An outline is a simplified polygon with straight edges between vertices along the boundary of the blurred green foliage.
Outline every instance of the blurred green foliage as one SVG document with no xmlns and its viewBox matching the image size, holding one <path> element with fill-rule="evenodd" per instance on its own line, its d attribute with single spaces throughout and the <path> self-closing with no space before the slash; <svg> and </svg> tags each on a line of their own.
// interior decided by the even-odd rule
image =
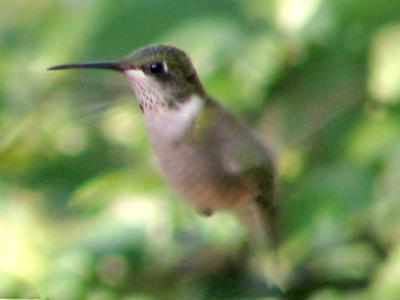
<svg viewBox="0 0 400 300">
<path fill-rule="evenodd" d="M 229 260 L 240 248 L 244 234 L 240 224 L 229 215 L 219 214 L 209 219 L 201 218 L 169 189 L 155 170 L 140 114 L 129 88 L 123 78 L 114 73 L 89 71 L 52 73 L 44 71 L 48 66 L 61 63 L 120 58 L 138 47 L 153 43 L 168 43 L 184 49 L 190 54 L 209 93 L 247 121 L 258 135 L 274 150 L 279 176 L 279 193 L 282 211 L 283 242 L 280 249 L 282 275 L 288 299 L 334 300 L 339 299 L 400 299 L 400 1 L 388 0 L 250 0 L 159 1 L 133 0 L 1 0 L 0 5 L 0 231 L 0 298 L 27 298 L 111 300 L 190 299 L 237 299 L 232 290 L 247 299 L 259 288 L 253 281 L 244 282 L 242 290 L 235 280 L 240 272 L 239 266 L 228 268 Z M 255 258 L 253 264 L 268 273 L 269 254 Z"/>
</svg>

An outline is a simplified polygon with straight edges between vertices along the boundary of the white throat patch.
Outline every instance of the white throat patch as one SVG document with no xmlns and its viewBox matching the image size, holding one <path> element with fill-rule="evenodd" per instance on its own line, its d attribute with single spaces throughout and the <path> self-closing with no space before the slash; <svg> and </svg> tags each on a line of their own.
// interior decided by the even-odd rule
<svg viewBox="0 0 400 300">
<path fill-rule="evenodd" d="M 128 70 L 125 73 L 128 78 L 135 93 L 138 102 L 143 112 L 145 123 L 150 139 L 153 144 L 157 144 L 162 141 L 166 142 L 167 141 L 175 142 L 186 130 L 191 124 L 203 106 L 204 100 L 196 95 L 192 95 L 185 101 L 181 103 L 177 103 L 175 107 L 170 109 L 166 107 L 167 105 L 161 94 L 157 90 L 157 88 L 153 86 L 154 82 L 144 74 L 142 70 Z"/>
<path fill-rule="evenodd" d="M 151 140 L 154 145 L 160 142 L 176 142 L 186 131 L 190 127 L 203 106 L 203 99 L 196 95 L 192 95 L 189 99 L 182 103 L 178 103 L 176 108 L 157 111 L 144 114 L 145 123 Z"/>
</svg>

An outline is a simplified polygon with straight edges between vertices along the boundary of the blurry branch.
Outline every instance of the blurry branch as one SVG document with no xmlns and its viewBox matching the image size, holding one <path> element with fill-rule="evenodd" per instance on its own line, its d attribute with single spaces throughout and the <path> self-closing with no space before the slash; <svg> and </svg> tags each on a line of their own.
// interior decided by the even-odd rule
<svg viewBox="0 0 400 300">
<path fill-rule="evenodd" d="M 301 263 L 296 267 L 285 294 L 285 300 L 298 300 L 307 299 L 310 295 L 319 290 L 325 288 L 332 288 L 344 291 L 356 290 L 368 287 L 369 286 L 371 278 L 370 279 L 371 272 L 366 276 L 362 278 L 354 278 L 343 277 L 339 278 L 330 276 L 330 274 L 322 274 L 311 269 L 311 263 L 313 259 L 323 254 L 324 251 L 328 251 L 335 247 L 339 247 L 344 245 L 348 245 L 352 243 L 362 242 L 368 244 L 374 251 L 382 261 L 387 257 L 388 251 L 375 236 L 368 232 L 365 227 L 365 232 L 361 233 L 352 239 L 345 240 L 334 245 L 330 244 L 316 252 L 312 253 Z"/>
<path fill-rule="evenodd" d="M 181 274 L 185 274 L 193 283 L 198 282 L 202 282 L 205 287 L 206 299 L 258 299 L 266 297 L 278 297 L 283 295 L 279 287 L 249 269 L 249 257 L 251 254 L 248 247 L 244 246 L 235 254 L 230 254 L 224 253 L 214 248 L 202 248 L 186 256 L 176 267 L 171 277 L 177 279 L 181 278 Z"/>
<path fill-rule="evenodd" d="M 319 290 L 325 288 L 333 288 L 338 289 L 342 291 L 354 290 L 364 288 L 368 286 L 369 282 L 367 278 L 356 279 L 340 278 L 327 278 L 315 273 L 314 273 L 305 267 L 303 269 L 295 271 L 300 274 L 297 276 L 296 280 L 287 291 L 284 299 L 289 300 L 299 300 L 308 299 L 310 295 Z"/>
</svg>

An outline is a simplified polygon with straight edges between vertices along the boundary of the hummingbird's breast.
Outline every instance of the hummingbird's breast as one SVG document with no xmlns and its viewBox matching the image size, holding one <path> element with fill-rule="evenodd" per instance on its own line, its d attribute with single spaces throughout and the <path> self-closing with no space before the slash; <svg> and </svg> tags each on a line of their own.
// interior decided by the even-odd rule
<svg viewBox="0 0 400 300">
<path fill-rule="evenodd" d="M 202 111 L 205 101 L 197 96 L 193 96 L 173 110 L 144 110 L 145 125 L 161 171 L 167 181 L 175 191 L 179 193 L 182 197 L 193 204 L 204 214 L 210 214 L 215 210 L 228 208 L 244 198 L 250 198 L 250 190 L 244 180 L 227 173 L 222 163 L 221 152 L 221 139 L 215 138 L 216 128 L 193 136 L 195 124 L 198 120 L 198 116 Z"/>
</svg>

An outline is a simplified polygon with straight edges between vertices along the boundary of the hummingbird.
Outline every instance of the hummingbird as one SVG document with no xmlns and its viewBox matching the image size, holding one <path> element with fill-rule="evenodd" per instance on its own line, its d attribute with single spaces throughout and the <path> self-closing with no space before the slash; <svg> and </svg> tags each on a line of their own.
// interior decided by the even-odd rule
<svg viewBox="0 0 400 300">
<path fill-rule="evenodd" d="M 275 193 L 275 170 L 270 150 L 257 139 L 243 121 L 227 110 L 206 92 L 189 57 L 184 51 L 169 45 L 151 45 L 138 49 L 123 59 L 106 62 L 89 62 L 58 65 L 48 68 L 48 70 L 58 70 L 84 68 L 112 70 L 124 74 L 131 86 L 143 116 L 146 130 L 162 175 L 175 192 L 194 206 L 201 215 L 210 216 L 217 211 L 230 211 L 239 218 L 247 229 L 253 241 L 270 242 L 276 245 L 279 240 L 278 219 L 278 209 Z"/>
</svg>

